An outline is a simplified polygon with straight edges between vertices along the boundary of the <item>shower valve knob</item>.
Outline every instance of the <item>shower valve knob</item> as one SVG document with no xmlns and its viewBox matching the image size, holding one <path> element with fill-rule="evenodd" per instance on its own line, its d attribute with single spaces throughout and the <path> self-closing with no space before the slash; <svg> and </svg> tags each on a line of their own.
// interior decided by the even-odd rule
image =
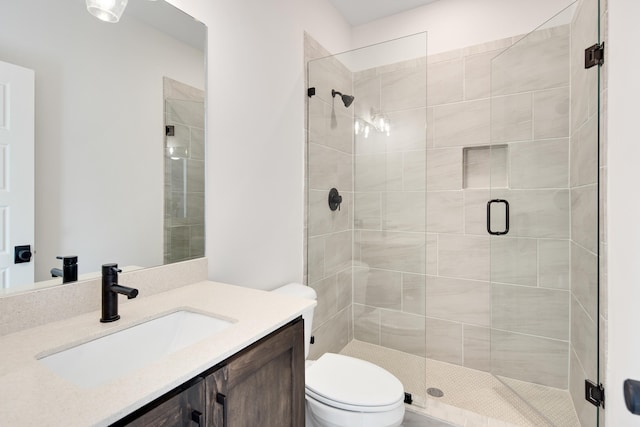
<svg viewBox="0 0 640 427">
<path fill-rule="evenodd" d="M 340 206 L 342 202 L 342 196 L 341 196 L 336 188 L 332 188 L 329 193 L 328 201 L 329 205 L 331 211 L 340 210 Z"/>
</svg>

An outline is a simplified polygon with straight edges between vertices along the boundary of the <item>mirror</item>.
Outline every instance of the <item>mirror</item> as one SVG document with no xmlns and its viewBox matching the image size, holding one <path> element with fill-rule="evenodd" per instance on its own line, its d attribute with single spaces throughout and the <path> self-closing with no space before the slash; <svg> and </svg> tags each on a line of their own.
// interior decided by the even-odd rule
<svg viewBox="0 0 640 427">
<path fill-rule="evenodd" d="M 61 278 L 52 279 L 50 269 L 63 267 L 56 256 L 77 255 L 79 279 L 99 273 L 102 263 L 115 262 L 126 268 L 142 268 L 204 256 L 204 108 L 206 29 L 204 25 L 164 1 L 130 0 L 119 23 L 111 24 L 100 21 L 87 12 L 84 0 L 21 0 L 4 4 L 0 20 L 0 61 L 35 70 L 35 242 L 11 242 L 11 252 L 14 244 L 32 244 L 35 281 L 42 285 L 60 284 Z M 3 293 L 26 288 L 10 282 Z M 173 126 L 173 135 L 167 136 L 167 125 Z M 171 156 L 169 146 L 180 152 Z"/>
</svg>

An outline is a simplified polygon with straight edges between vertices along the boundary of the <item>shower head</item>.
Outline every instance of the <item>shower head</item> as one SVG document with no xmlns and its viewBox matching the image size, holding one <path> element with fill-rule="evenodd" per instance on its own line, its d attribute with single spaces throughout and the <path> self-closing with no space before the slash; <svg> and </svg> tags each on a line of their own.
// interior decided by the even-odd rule
<svg viewBox="0 0 640 427">
<path fill-rule="evenodd" d="M 354 96 L 343 94 L 340 92 L 336 91 L 332 88 L 332 97 L 336 98 L 335 97 L 336 95 L 340 95 L 343 102 L 346 108 L 347 108 L 351 105 L 354 100 Z"/>
</svg>

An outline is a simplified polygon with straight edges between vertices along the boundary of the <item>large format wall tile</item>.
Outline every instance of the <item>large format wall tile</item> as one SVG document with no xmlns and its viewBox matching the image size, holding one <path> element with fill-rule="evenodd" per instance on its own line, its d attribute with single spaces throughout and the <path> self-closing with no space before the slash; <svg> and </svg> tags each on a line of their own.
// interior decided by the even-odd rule
<svg viewBox="0 0 640 427">
<path fill-rule="evenodd" d="M 583 247 L 572 242 L 571 251 L 571 289 L 572 293 L 577 299 L 590 317 L 593 319 L 597 318 L 597 295 L 598 291 L 597 274 L 597 256 L 583 248 Z"/>
<path fill-rule="evenodd" d="M 352 155 L 327 147 L 321 145 L 309 143 L 309 159 L 308 168 L 310 189 L 327 190 L 335 187 L 342 191 L 352 191 Z"/>
<path fill-rule="evenodd" d="M 597 204 L 598 206 L 597 184 L 580 187 L 571 189 L 571 234 L 572 240 L 594 253 L 597 253 L 597 241 L 598 237 L 597 228 Z"/>
<path fill-rule="evenodd" d="M 356 75 L 354 79 L 354 94 L 356 101 L 353 105 L 355 116 L 366 120 L 370 120 L 371 110 L 380 111 L 380 77 L 376 74 L 372 75 Z"/>
<path fill-rule="evenodd" d="M 512 238 L 504 236 L 491 237 L 490 244 L 491 280 L 494 282 L 498 282 L 531 286 L 537 286 L 537 242 L 535 239 L 521 238 Z"/>
<path fill-rule="evenodd" d="M 309 235 L 313 236 L 336 232 L 349 230 L 351 227 L 352 193 L 341 192 L 343 199 L 340 210 L 331 211 L 328 206 L 328 199 L 329 189 L 325 190 L 309 190 L 308 195 L 309 199 L 308 218 L 308 231 Z"/>
<path fill-rule="evenodd" d="M 426 245 L 424 233 L 397 232 L 385 231 L 365 231 L 363 230 L 355 233 L 355 241 L 356 255 L 359 255 L 359 261 L 366 264 L 371 268 L 375 268 L 425 274 L 425 255 Z"/>
<path fill-rule="evenodd" d="M 489 238 L 476 236 L 452 235 L 440 234 L 438 242 L 438 274 L 441 276 L 479 280 L 485 281 L 489 280 Z"/>
<path fill-rule="evenodd" d="M 530 93 L 512 95 L 495 97 L 491 97 L 491 140 L 492 144 L 504 142 L 510 142 L 528 140 L 532 140 L 533 117 L 532 94 Z"/>
<path fill-rule="evenodd" d="M 313 283 L 325 277 L 324 270 L 325 246 L 325 236 L 309 236 L 307 246 L 307 260 L 306 258 L 307 267 L 308 283 Z"/>
<path fill-rule="evenodd" d="M 469 146 L 486 145 L 490 143 L 490 103 L 488 99 L 472 101 L 436 106 L 434 112 L 434 143 L 435 147 Z"/>
<path fill-rule="evenodd" d="M 481 326 L 489 326 L 490 296 L 490 289 L 489 282 L 471 280 L 453 279 L 441 277 L 427 276 L 426 287 L 426 293 L 428 297 L 426 301 L 426 315 L 430 317 Z"/>
<path fill-rule="evenodd" d="M 427 185 L 428 159 L 429 152 L 425 150 L 421 151 L 410 151 L 403 153 L 402 180 L 402 189 L 405 191 L 424 191 Z"/>
<path fill-rule="evenodd" d="M 423 316 L 387 310 L 381 310 L 380 343 L 382 346 L 423 357 L 425 356 L 425 320 Z"/>
<path fill-rule="evenodd" d="M 540 287 L 560 289 L 570 289 L 571 285 L 570 280 L 570 240 L 557 240 L 545 239 L 538 241 L 538 283 Z"/>
<path fill-rule="evenodd" d="M 340 91 L 344 93 L 350 93 L 352 86 L 352 73 L 342 64 L 338 55 L 336 56 L 316 59 L 309 61 L 307 66 L 308 80 L 308 86 L 317 88 L 314 96 L 328 104 L 332 104 L 334 100 L 331 93 L 332 89 Z"/>
<path fill-rule="evenodd" d="M 390 121 L 390 131 L 389 135 L 381 134 L 386 141 L 386 152 L 424 150 L 426 145 L 427 119 L 425 107 L 417 109 L 407 110 L 387 113 Z"/>
<path fill-rule="evenodd" d="M 510 145 L 511 174 L 510 178 L 511 188 L 520 189 L 563 188 L 568 188 L 569 150 L 569 139 L 556 139 L 518 143 Z"/>
<path fill-rule="evenodd" d="M 501 50 L 492 50 L 492 51 L 476 54 L 465 57 L 465 74 L 464 78 L 465 100 L 469 100 L 489 97 L 491 93 L 491 62 L 493 58 L 501 52 Z"/>
<path fill-rule="evenodd" d="M 597 377 L 597 359 L 598 355 L 597 338 L 597 326 L 594 320 L 590 318 L 578 301 L 572 297 L 571 320 L 571 343 L 583 369 L 587 372 L 587 377 L 592 379 Z"/>
<path fill-rule="evenodd" d="M 402 188 L 402 177 L 403 173 L 402 166 L 402 153 L 388 153 L 385 154 L 359 155 L 355 156 L 354 172 L 355 180 L 354 186 L 356 191 L 400 191 Z"/>
<path fill-rule="evenodd" d="M 596 183 L 598 178 L 598 140 L 597 117 L 593 116 L 581 128 L 573 133 L 571 140 L 571 163 L 570 182 L 572 187 Z"/>
<path fill-rule="evenodd" d="M 433 233 L 463 233 L 464 224 L 463 213 L 463 191 L 438 191 L 436 192 L 427 192 L 426 197 L 426 231 Z M 417 202 L 414 208 L 409 207 L 409 209 L 413 209 L 417 212 L 424 213 L 420 206 Z M 416 222 L 420 219 L 416 217 Z"/>
<path fill-rule="evenodd" d="M 434 233 L 426 233 L 426 257 L 427 255 L 426 264 L 426 274 L 433 275 L 437 275 L 438 255 L 438 234 Z"/>
<path fill-rule="evenodd" d="M 443 320 L 428 318 L 427 316 L 426 321 L 426 357 L 445 362 L 462 365 L 462 324 Z"/>
<path fill-rule="evenodd" d="M 380 310 L 381 309 L 358 304 L 353 304 L 353 311 L 354 333 L 354 339 L 378 345 L 380 345 Z"/>
<path fill-rule="evenodd" d="M 316 292 L 317 296 L 317 305 L 314 311 L 313 324 L 318 326 L 323 324 L 338 312 L 337 305 L 337 275 L 332 275 L 310 285 Z"/>
<path fill-rule="evenodd" d="M 382 212 L 381 197 L 382 193 L 378 192 L 355 192 L 354 211 L 355 227 L 359 229 L 380 229 L 382 222 Z"/>
<path fill-rule="evenodd" d="M 586 401 L 584 392 L 585 390 L 585 384 L 584 380 L 588 378 L 595 382 L 595 377 L 589 377 L 581 367 L 574 351 L 570 351 L 570 380 L 569 389 L 573 402 L 574 407 L 579 420 L 581 427 L 596 427 L 597 413 L 596 407 L 590 403 Z M 599 424 L 602 426 L 605 424 Z"/>
<path fill-rule="evenodd" d="M 463 100 L 463 59 L 457 59 L 455 60 L 432 63 L 428 64 L 427 71 L 427 105 L 434 105 L 458 102 Z"/>
<path fill-rule="evenodd" d="M 363 271 L 362 267 L 354 267 L 357 271 L 354 277 L 353 290 L 354 288 L 354 303 L 375 307 L 400 310 L 402 306 L 402 273 L 394 271 L 371 269 L 367 271 Z"/>
<path fill-rule="evenodd" d="M 426 107 L 427 90 L 426 62 L 422 63 L 417 62 L 415 66 L 411 66 L 387 72 L 380 73 L 381 83 L 381 107 L 382 111 L 388 112 L 407 109 Z"/>
<path fill-rule="evenodd" d="M 463 365 L 470 368 L 489 372 L 491 371 L 490 342 L 490 329 L 488 328 L 469 325 L 463 325 L 463 354 L 464 356 Z"/>
<path fill-rule="evenodd" d="M 407 273 L 402 273 L 402 308 L 404 312 L 422 315 L 426 314 L 425 313 L 426 285 L 426 275 L 422 275 Z"/>
<path fill-rule="evenodd" d="M 425 230 L 425 209 L 426 199 L 430 196 L 422 192 L 386 192 L 382 194 L 382 219 L 383 229 L 388 230 L 413 231 L 419 232 Z"/>
<path fill-rule="evenodd" d="M 569 79 L 570 63 L 569 58 L 570 36 L 569 25 L 537 31 L 522 39 L 494 59 L 492 66 L 492 89 L 493 95 L 504 95 L 536 90 L 541 90 L 569 85 Z"/>
<path fill-rule="evenodd" d="M 557 388 L 566 389 L 568 385 L 568 371 L 567 373 L 569 346 L 568 342 L 561 341 L 502 331 L 493 329 L 491 333 L 491 346 L 492 370 L 494 374 Z"/>
<path fill-rule="evenodd" d="M 345 231 L 327 235 L 325 238 L 324 263 L 324 274 L 327 276 L 334 274 L 351 266 L 352 260 L 352 235 L 351 231 Z"/>
<path fill-rule="evenodd" d="M 492 312 L 491 324 L 493 328 L 509 331 L 556 339 L 569 340 L 569 327 L 570 293 L 566 291 L 522 286 L 502 285 L 493 283 L 491 290 L 491 302 Z"/>
<path fill-rule="evenodd" d="M 570 133 L 569 129 L 570 109 L 569 111 L 570 97 L 570 87 L 559 88 L 536 92 L 534 94 L 534 139 L 539 139 L 569 137 Z"/>
<path fill-rule="evenodd" d="M 426 163 L 426 187 L 428 191 L 445 190 L 458 190 L 462 189 L 463 170 L 462 161 L 462 150 L 459 148 L 446 148 L 444 149 L 433 149 L 427 150 Z"/>
<path fill-rule="evenodd" d="M 491 198 L 491 191 L 487 189 L 485 190 L 464 190 L 464 199 L 465 233 L 475 235 L 488 236 L 486 221 L 487 203 Z M 496 230 L 502 224 L 504 224 L 504 217 L 498 225 L 498 218 L 493 218 L 492 216 L 492 222 L 495 219 Z"/>
<path fill-rule="evenodd" d="M 530 237 L 563 239 L 569 237 L 570 210 L 570 197 L 569 190 L 513 190 L 511 191 L 504 191 L 501 196 L 500 191 L 493 191 L 491 196 L 507 199 L 510 203 L 510 228 L 509 235 L 515 237 Z"/>
</svg>

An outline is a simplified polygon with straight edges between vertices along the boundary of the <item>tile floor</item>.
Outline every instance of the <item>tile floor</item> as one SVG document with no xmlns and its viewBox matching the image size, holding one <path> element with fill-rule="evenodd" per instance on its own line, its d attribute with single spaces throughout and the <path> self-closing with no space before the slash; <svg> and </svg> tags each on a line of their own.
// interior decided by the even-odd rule
<svg viewBox="0 0 640 427">
<path fill-rule="evenodd" d="M 395 375 L 402 381 L 406 391 L 412 394 L 414 403 L 407 412 L 410 418 L 406 420 L 406 426 L 449 426 L 441 421 L 431 419 L 415 420 L 410 412 L 418 412 L 459 426 L 470 427 L 504 427 L 511 426 L 534 427 L 580 427 L 569 392 L 505 378 L 500 379 L 489 373 L 420 357 L 375 345 L 353 340 L 340 353 L 370 361 L 383 367 Z M 444 395 L 438 399 L 428 396 L 425 391 L 432 386 L 443 391 Z M 433 420 L 442 424 L 427 424 Z M 426 375 L 416 375 L 417 372 L 426 372 Z M 527 404 L 520 396 L 525 397 Z"/>
</svg>

